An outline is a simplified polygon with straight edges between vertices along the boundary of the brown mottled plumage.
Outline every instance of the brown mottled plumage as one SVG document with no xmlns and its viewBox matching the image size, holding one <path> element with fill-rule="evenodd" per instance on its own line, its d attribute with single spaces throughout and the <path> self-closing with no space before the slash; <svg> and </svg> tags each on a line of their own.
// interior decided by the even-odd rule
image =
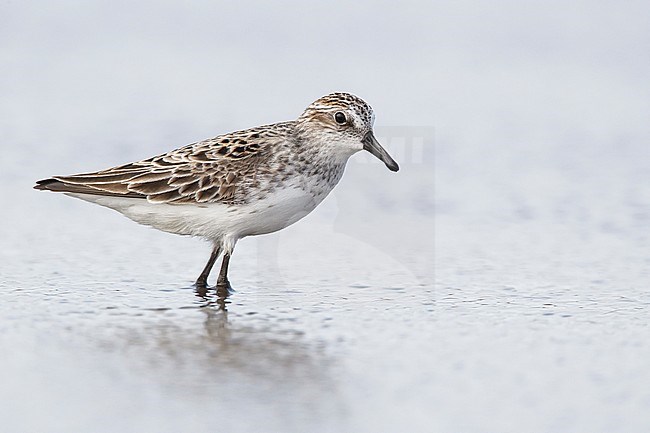
<svg viewBox="0 0 650 433">
<path fill-rule="evenodd" d="M 245 202 L 252 198 L 245 193 L 248 186 L 256 184 L 256 175 L 263 171 L 258 167 L 274 159 L 271 149 L 278 143 L 285 143 L 294 128 L 293 122 L 285 122 L 230 133 L 185 146 L 155 157 L 95 172 L 64 176 L 58 176 L 37 182 L 36 188 L 56 191 L 138 198 L 144 198 L 153 203 L 209 203 L 218 202 L 232 204 Z"/>
</svg>

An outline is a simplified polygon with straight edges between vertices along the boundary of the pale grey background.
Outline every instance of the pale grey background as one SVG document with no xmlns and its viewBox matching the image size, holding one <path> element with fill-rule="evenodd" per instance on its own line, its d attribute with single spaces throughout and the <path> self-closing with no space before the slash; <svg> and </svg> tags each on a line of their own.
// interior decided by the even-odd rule
<svg viewBox="0 0 650 433">
<path fill-rule="evenodd" d="M 650 424 L 649 238 L 650 208 L 650 8 L 646 2 L 329 2 L 22 2 L 0 2 L 0 177 L 3 195 L 0 262 L 0 421 L 3 430 L 16 432 L 127 431 L 440 431 L 641 432 Z M 36 178 L 107 167 L 145 157 L 219 133 L 296 117 L 312 100 L 335 89 L 356 93 L 375 107 L 377 132 L 403 168 L 394 175 L 366 155 L 355 155 L 340 186 L 310 217 L 278 234 L 240 242 L 230 270 L 236 290 L 226 313 L 195 297 L 190 285 L 210 251 L 206 244 L 141 228 L 115 213 L 68 198 L 30 190 Z"/>
</svg>

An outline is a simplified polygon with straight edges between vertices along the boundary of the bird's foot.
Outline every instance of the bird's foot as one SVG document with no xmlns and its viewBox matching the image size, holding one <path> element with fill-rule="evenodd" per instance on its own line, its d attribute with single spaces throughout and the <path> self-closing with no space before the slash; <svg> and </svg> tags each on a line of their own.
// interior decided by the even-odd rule
<svg viewBox="0 0 650 433">
<path fill-rule="evenodd" d="M 234 291 L 228 279 L 225 279 L 221 280 L 221 279 L 217 281 L 216 287 L 217 295 L 221 297 L 226 297 L 233 293 Z"/>
<path fill-rule="evenodd" d="M 197 295 L 198 296 L 202 298 L 206 298 L 209 288 L 206 281 L 197 280 L 194 285 L 195 291 Z"/>
</svg>

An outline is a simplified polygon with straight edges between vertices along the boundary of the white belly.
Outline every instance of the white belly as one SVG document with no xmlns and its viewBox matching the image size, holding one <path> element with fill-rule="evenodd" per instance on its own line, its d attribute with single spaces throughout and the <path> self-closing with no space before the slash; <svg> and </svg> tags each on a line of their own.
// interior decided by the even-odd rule
<svg viewBox="0 0 650 433">
<path fill-rule="evenodd" d="M 68 193 L 69 195 L 116 210 L 134 221 L 171 233 L 203 237 L 222 244 L 226 249 L 231 250 L 238 239 L 246 236 L 264 234 L 274 232 L 286 227 L 307 215 L 321 202 L 325 195 L 316 197 L 299 188 L 289 188 L 275 191 L 263 199 L 245 205 L 205 204 L 172 204 L 150 203 L 142 199 Z"/>
</svg>

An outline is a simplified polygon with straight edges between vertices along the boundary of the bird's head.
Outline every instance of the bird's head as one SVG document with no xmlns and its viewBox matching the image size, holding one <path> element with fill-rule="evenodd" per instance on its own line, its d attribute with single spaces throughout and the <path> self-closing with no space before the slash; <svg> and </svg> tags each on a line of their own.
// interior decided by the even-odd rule
<svg viewBox="0 0 650 433">
<path fill-rule="evenodd" d="M 298 119 L 297 124 L 300 134 L 317 143 L 321 146 L 327 146 L 327 151 L 340 154 L 346 158 L 359 151 L 366 150 L 382 161 L 392 171 L 398 171 L 399 167 L 397 163 L 380 144 L 376 139 L 373 133 L 374 114 L 372 109 L 366 102 L 354 95 L 347 93 L 331 93 L 320 98 L 310 104 Z"/>
</svg>

